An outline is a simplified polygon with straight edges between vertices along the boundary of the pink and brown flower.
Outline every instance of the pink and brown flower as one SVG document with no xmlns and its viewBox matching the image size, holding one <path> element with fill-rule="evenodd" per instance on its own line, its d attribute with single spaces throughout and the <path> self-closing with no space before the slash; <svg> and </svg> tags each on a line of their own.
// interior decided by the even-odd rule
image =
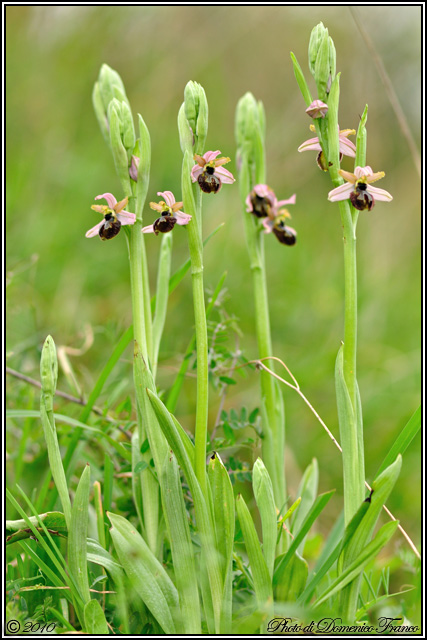
<svg viewBox="0 0 427 640">
<path fill-rule="evenodd" d="M 105 199 L 109 205 L 92 205 L 91 208 L 95 211 L 102 214 L 104 218 L 102 221 L 86 232 L 86 237 L 89 238 L 99 235 L 102 240 L 107 240 L 116 236 L 119 232 L 122 225 L 130 225 L 134 224 L 136 218 L 135 214 L 124 210 L 128 202 L 128 196 L 119 202 L 116 199 L 110 192 L 96 196 L 95 200 Z"/>
<path fill-rule="evenodd" d="M 343 156 L 346 156 L 354 158 L 356 154 L 356 147 L 352 141 L 348 139 L 348 135 L 355 135 L 356 131 L 352 129 L 339 130 L 339 142 L 340 162 Z M 309 150 L 313 150 L 318 152 L 317 159 L 317 163 L 320 169 L 324 171 L 328 171 L 328 167 L 318 137 L 315 137 L 307 140 L 298 147 L 298 152 L 303 152 Z M 309 129 L 314 132 L 316 127 L 312 124 Z"/>
<path fill-rule="evenodd" d="M 183 205 L 183 202 L 176 202 L 173 193 L 169 191 L 159 192 L 156 194 L 164 198 L 158 203 L 150 202 L 150 207 L 162 215 L 151 225 L 147 226 L 142 229 L 142 233 L 155 233 L 156 235 L 169 232 L 174 228 L 175 224 L 181 225 L 185 225 L 189 223 L 192 217 L 192 216 L 181 211 L 180 210 Z"/>
<path fill-rule="evenodd" d="M 267 184 L 257 184 L 246 198 L 247 211 L 259 218 L 262 218 L 262 223 L 265 233 L 273 233 L 281 243 L 291 246 L 295 244 L 297 234 L 295 230 L 286 224 L 286 220 L 291 217 L 284 205 L 295 204 L 297 194 L 293 194 L 289 199 L 282 200 L 278 200 L 273 190 Z"/>
<path fill-rule="evenodd" d="M 339 173 L 347 182 L 329 192 L 328 199 L 333 202 L 349 199 L 354 207 L 359 210 L 372 210 L 376 200 L 389 202 L 393 199 L 390 193 L 382 189 L 371 186 L 372 183 L 384 177 L 386 173 L 382 172 L 374 173 L 369 165 L 365 167 L 356 167 L 354 174 L 340 169 Z"/>
<path fill-rule="evenodd" d="M 231 184 L 235 182 L 235 178 L 223 165 L 230 162 L 230 158 L 226 157 L 217 158 L 222 153 L 219 150 L 215 151 L 208 151 L 202 156 L 195 154 L 194 158 L 197 163 L 191 170 L 191 178 L 193 183 L 197 182 L 204 193 L 216 193 L 220 190 L 222 183 Z"/>
</svg>

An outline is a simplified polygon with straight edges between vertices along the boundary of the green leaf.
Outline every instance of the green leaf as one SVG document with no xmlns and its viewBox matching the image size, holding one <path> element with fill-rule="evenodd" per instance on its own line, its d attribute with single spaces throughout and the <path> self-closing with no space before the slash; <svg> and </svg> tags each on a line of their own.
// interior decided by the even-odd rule
<svg viewBox="0 0 427 640">
<path fill-rule="evenodd" d="M 262 534 L 263 545 L 262 547 L 264 556 L 271 580 L 273 576 L 277 534 L 277 517 L 272 482 L 267 470 L 260 457 L 255 462 L 253 469 L 253 489 L 256 502 L 261 516 Z"/>
<path fill-rule="evenodd" d="M 321 494 L 318 496 L 314 504 L 307 515 L 298 533 L 295 537 L 287 552 L 275 568 L 273 580 L 273 585 L 276 586 L 281 580 L 287 566 L 301 542 L 309 531 L 312 525 L 326 505 L 334 493 L 334 490 L 327 493 Z"/>
<path fill-rule="evenodd" d="M 303 559 L 296 550 L 287 567 L 286 573 L 283 573 L 280 580 L 275 587 L 275 601 L 288 602 L 292 602 L 296 601 L 303 591 L 307 580 L 308 572 L 308 565 L 304 558 Z M 278 557 L 278 561 L 279 563 L 284 554 Z"/>
<path fill-rule="evenodd" d="M 147 388 L 147 393 L 160 426 L 182 469 L 189 485 L 193 497 L 197 524 L 200 535 L 206 569 L 208 574 L 214 613 L 216 633 L 219 633 L 221 625 L 221 617 L 223 586 L 219 561 L 216 548 L 211 506 L 207 504 L 199 483 L 195 475 L 192 463 L 176 426 L 175 421 L 163 403 L 151 390 Z"/>
<path fill-rule="evenodd" d="M 291 530 L 293 534 L 297 533 L 301 527 L 303 522 L 314 502 L 317 494 L 319 473 L 317 460 L 315 457 L 306 469 L 304 473 L 297 491 L 297 495 L 301 497 L 301 503 L 294 517 Z M 298 553 L 302 554 L 304 549 L 305 540 L 304 538 L 298 549 Z"/>
<path fill-rule="evenodd" d="M 87 536 L 89 516 L 88 510 L 89 506 L 90 478 L 90 468 L 87 464 L 82 473 L 76 492 L 72 508 L 70 525 L 68 539 L 68 558 L 70 575 L 73 577 L 77 585 L 83 601 L 85 605 L 90 599 L 87 565 Z"/>
<path fill-rule="evenodd" d="M 409 445 L 417 434 L 421 427 L 421 405 L 420 405 L 396 439 L 381 465 L 376 475 L 377 478 L 382 472 L 386 468 L 395 460 L 398 454 L 403 455 Z"/>
<path fill-rule="evenodd" d="M 388 498 L 397 480 L 401 467 L 402 459 L 400 454 L 394 463 L 385 469 L 379 477 L 373 481 L 371 494 L 366 500 L 367 507 L 363 504 L 347 528 L 342 552 L 338 560 L 338 567 L 341 574 L 345 573 L 348 567 L 353 565 L 367 547 L 384 504 Z M 342 590 L 340 606 L 342 610 L 349 620 L 355 616 L 359 590 L 359 578 Z"/>
<path fill-rule="evenodd" d="M 370 561 L 376 557 L 379 552 L 392 537 L 398 526 L 398 521 L 392 521 L 383 526 L 373 540 L 363 548 L 357 558 L 347 566 L 345 570 L 341 573 L 337 579 L 333 581 L 315 602 L 314 606 L 318 606 L 334 595 L 355 580 L 360 575 L 364 568 Z M 347 608 L 343 610 L 344 620 L 352 619 L 345 616 Z"/>
<path fill-rule="evenodd" d="M 197 576 L 192 543 L 190 533 L 187 513 L 184 502 L 178 467 L 175 456 L 170 452 L 165 459 L 162 475 L 163 479 L 162 485 L 163 511 L 169 535 L 172 555 L 174 574 L 180 601 L 182 633 L 187 634 L 201 634 L 200 618 L 200 607 Z"/>
<path fill-rule="evenodd" d="M 65 520 L 64 514 L 60 512 L 49 512 L 30 517 L 29 520 L 36 528 L 40 527 L 36 530 L 42 535 L 44 535 L 44 530 L 38 525 L 41 520 L 45 526 L 50 531 L 51 535 L 53 531 L 57 533 L 67 535 L 68 532 Z M 10 544 L 16 541 L 32 536 L 33 534 L 26 520 L 22 519 L 18 520 L 7 520 L 5 529 L 6 539 L 6 544 Z"/>
<path fill-rule="evenodd" d="M 40 415 L 47 447 L 50 469 L 58 492 L 60 497 L 65 518 L 68 528 L 70 524 L 71 512 L 71 504 L 68 492 L 68 488 L 61 456 L 57 435 L 53 410 L 53 397 L 55 393 L 58 369 L 55 344 L 51 336 L 48 335 L 43 346 L 41 358 L 40 370 L 42 389 L 40 403 Z"/>
<path fill-rule="evenodd" d="M 137 474 L 141 472 L 147 468 L 149 466 L 147 462 L 143 460 L 140 460 L 135 466 L 133 470 L 133 473 Z"/>
<path fill-rule="evenodd" d="M 254 524 L 248 508 L 242 496 L 238 495 L 236 501 L 237 513 L 241 526 L 248 556 L 258 605 L 261 609 L 268 601 L 273 601 L 273 592 L 271 579 L 265 558 L 264 558 Z"/>
<path fill-rule="evenodd" d="M 313 101 L 308 86 L 301 68 L 294 54 L 291 51 L 291 57 L 293 65 L 294 74 L 303 97 L 306 103 L 307 107 L 310 106 Z"/>
<path fill-rule="evenodd" d="M 225 376 L 219 376 L 219 380 L 225 384 L 229 385 L 233 385 L 237 384 L 235 380 L 229 377 Z"/>
<path fill-rule="evenodd" d="M 363 500 L 364 494 L 364 478 L 360 478 L 360 466 L 357 459 L 360 451 L 356 426 L 356 419 L 347 386 L 344 377 L 344 364 L 343 345 L 341 345 L 337 356 L 335 368 L 335 379 L 340 438 L 342 450 L 344 483 L 344 494 L 347 498 L 344 502 L 345 516 L 345 521 L 349 522 L 358 509 Z"/>
<path fill-rule="evenodd" d="M 235 523 L 234 495 L 229 475 L 218 454 L 214 453 L 209 461 L 208 476 L 212 493 L 213 515 L 215 526 L 217 549 L 221 564 L 224 587 L 221 626 L 221 634 L 230 633 L 231 629 L 232 607 L 232 563 Z"/>
<path fill-rule="evenodd" d="M 173 618 L 173 614 L 179 603 L 178 593 L 163 567 L 154 556 L 145 542 L 138 532 L 125 518 L 109 512 L 107 515 L 113 525 L 110 531 L 119 560 L 136 591 L 162 628 L 166 634 L 175 634 L 176 630 Z"/>
<path fill-rule="evenodd" d="M 84 610 L 85 632 L 92 635 L 109 635 L 109 630 L 102 607 L 97 600 L 91 600 L 85 605 Z"/>
</svg>

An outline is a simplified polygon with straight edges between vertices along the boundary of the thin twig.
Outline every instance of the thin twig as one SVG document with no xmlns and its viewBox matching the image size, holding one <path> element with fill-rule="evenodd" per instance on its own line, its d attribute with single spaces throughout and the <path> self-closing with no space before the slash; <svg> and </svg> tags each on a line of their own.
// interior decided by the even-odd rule
<svg viewBox="0 0 427 640">
<path fill-rule="evenodd" d="M 316 417 L 330 438 L 342 454 L 342 448 L 322 419 L 302 392 L 298 382 L 285 363 L 277 357 L 271 356 L 260 359 L 249 361 L 234 368 L 241 368 L 251 364 L 255 365 L 258 369 L 262 369 L 290 388 L 297 392 L 298 394 Z M 263 364 L 263 360 L 274 360 L 280 363 L 288 373 L 294 382 L 294 384 L 292 384 L 281 377 Z M 399 523 L 398 528 L 408 543 L 414 553 L 418 559 L 422 559 L 414 543 L 400 524 Z M 395 521 L 398 521 L 384 504 L 383 508 L 390 518 Z M 365 485 L 369 491 L 373 490 L 365 480 Z"/>
<path fill-rule="evenodd" d="M 6 367 L 6 373 L 37 388 L 41 389 L 41 383 L 37 380 L 27 376 L 9 367 Z M 117 428 L 131 440 L 132 434 L 117 423 L 116 419 L 104 414 L 102 410 L 96 407 L 92 407 L 91 411 L 105 420 L 111 423 L 114 423 Z M 87 402 L 81 398 L 78 398 L 67 393 L 57 389 L 55 392 L 55 396 L 61 397 L 69 401 L 82 406 L 86 406 Z"/>
</svg>

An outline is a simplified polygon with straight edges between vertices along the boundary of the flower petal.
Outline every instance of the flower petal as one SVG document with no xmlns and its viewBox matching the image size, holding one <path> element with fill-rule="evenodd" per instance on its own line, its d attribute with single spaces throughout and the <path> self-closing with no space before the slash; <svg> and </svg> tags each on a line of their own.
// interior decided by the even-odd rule
<svg viewBox="0 0 427 640">
<path fill-rule="evenodd" d="M 103 219 L 101 222 L 96 225 L 92 228 L 87 231 L 85 235 L 86 238 L 90 238 L 95 236 L 99 234 L 99 229 L 103 226 L 105 221 Z"/>
<path fill-rule="evenodd" d="M 136 219 L 136 215 L 133 213 L 122 210 L 117 214 L 116 215 L 118 219 L 121 223 L 123 225 L 132 225 L 134 224 Z"/>
<path fill-rule="evenodd" d="M 276 203 L 276 207 L 278 208 L 285 205 L 290 204 L 295 204 L 296 200 L 296 194 L 293 194 L 289 199 L 281 200 Z"/>
<path fill-rule="evenodd" d="M 105 205 L 91 205 L 91 209 L 103 215 L 108 211 L 108 207 Z"/>
<path fill-rule="evenodd" d="M 275 195 L 268 185 L 264 184 L 259 184 L 255 185 L 253 190 L 255 191 L 256 195 L 260 197 L 261 198 L 267 197 L 268 198 L 273 202 L 275 198 Z"/>
<path fill-rule="evenodd" d="M 157 195 L 163 197 L 166 203 L 169 207 L 172 207 L 175 202 L 175 198 L 173 193 L 169 191 L 164 191 L 166 192 L 157 192 Z"/>
<path fill-rule="evenodd" d="M 355 175 L 357 179 L 366 178 L 367 178 L 373 175 L 372 167 L 368 166 L 362 167 L 359 166 L 355 168 L 354 175 Z"/>
<path fill-rule="evenodd" d="M 117 201 L 113 194 L 109 193 L 105 193 L 95 197 L 95 200 L 104 199 L 106 200 L 110 208 L 113 209 L 114 207 L 117 203 Z"/>
<path fill-rule="evenodd" d="M 273 226 L 273 221 L 268 218 L 262 218 L 261 222 L 264 227 L 264 232 L 267 234 L 272 232 Z"/>
<path fill-rule="evenodd" d="M 226 164 L 232 160 L 228 157 L 223 157 L 216 160 L 215 161 L 215 167 L 218 167 L 223 165 Z"/>
<path fill-rule="evenodd" d="M 202 167 L 198 165 L 194 165 L 191 171 L 191 176 L 192 182 L 197 182 L 198 178 L 202 172 L 203 170 L 203 168 Z"/>
<path fill-rule="evenodd" d="M 329 192 L 328 199 L 332 202 L 344 200 L 349 199 L 350 195 L 354 190 L 354 185 L 351 183 L 346 183 L 338 187 Z"/>
<path fill-rule="evenodd" d="M 339 172 L 340 176 L 344 178 L 347 182 L 349 182 L 353 184 L 357 181 L 357 176 L 354 174 L 350 172 L 343 170 L 339 170 Z"/>
<path fill-rule="evenodd" d="M 367 190 L 368 192 L 369 193 L 375 197 L 375 200 L 384 201 L 390 201 L 394 200 L 390 193 L 385 190 L 378 188 L 370 186 Z"/>
<path fill-rule="evenodd" d="M 221 151 L 217 150 L 218 151 L 207 151 L 203 156 L 203 157 L 206 162 L 207 163 L 215 159 L 219 154 L 220 156 Z"/>
<path fill-rule="evenodd" d="M 150 208 L 160 213 L 162 213 L 165 209 L 165 203 L 161 204 L 161 203 L 150 202 Z"/>
<path fill-rule="evenodd" d="M 231 184 L 235 182 L 235 179 L 233 175 L 228 170 L 221 166 L 215 169 L 215 175 L 219 176 L 221 180 L 224 184 Z"/>
<path fill-rule="evenodd" d="M 319 138 L 315 137 L 307 140 L 301 144 L 298 148 L 298 152 L 302 152 L 308 150 L 322 151 L 321 146 L 319 142 Z"/>
<path fill-rule="evenodd" d="M 381 171 L 381 172 L 372 173 L 372 174 L 366 177 L 366 182 L 369 184 L 381 179 L 385 176 L 385 172 Z"/>
<path fill-rule="evenodd" d="M 154 233 L 154 229 L 153 225 L 149 225 L 141 229 L 142 233 Z"/>
<path fill-rule="evenodd" d="M 116 214 L 123 210 L 124 208 L 128 203 L 128 201 L 129 199 L 127 195 L 124 199 L 119 202 L 118 201 L 114 207 L 114 210 Z"/>
<path fill-rule="evenodd" d="M 344 155 L 350 157 L 355 157 L 356 153 L 356 147 L 352 141 L 347 139 L 347 138 L 340 135 L 339 138 L 339 151 Z"/>
<path fill-rule="evenodd" d="M 176 223 L 179 225 L 187 225 L 190 221 L 192 217 L 192 216 L 183 212 L 179 211 L 175 212 L 174 216 L 176 219 Z"/>
</svg>

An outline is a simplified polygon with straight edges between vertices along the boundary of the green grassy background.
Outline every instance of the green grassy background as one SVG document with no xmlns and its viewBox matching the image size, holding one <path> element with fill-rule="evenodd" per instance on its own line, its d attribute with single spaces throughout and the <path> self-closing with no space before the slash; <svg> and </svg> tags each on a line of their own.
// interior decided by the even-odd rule
<svg viewBox="0 0 427 640">
<path fill-rule="evenodd" d="M 330 180 L 316 168 L 314 153 L 297 154 L 297 147 L 309 136 L 309 122 L 294 78 L 289 53 L 292 49 L 306 72 L 308 39 L 312 27 L 321 19 L 328 28 L 337 48 L 337 70 L 341 72 L 340 127 L 356 128 L 365 103 L 369 103 L 367 160 L 375 171 L 384 170 L 387 177 L 378 185 L 392 193 L 395 199 L 360 215 L 358 229 L 359 319 L 358 376 L 364 410 L 367 478 L 371 480 L 387 451 L 420 402 L 420 188 L 415 163 L 374 64 L 348 7 L 7 7 L 7 173 L 8 365 L 38 379 L 40 346 L 50 332 L 58 345 L 81 346 L 88 325 L 94 330 L 94 344 L 83 355 L 70 359 L 85 395 L 89 393 L 116 340 L 131 322 L 129 277 L 124 233 L 108 244 L 84 238 L 85 231 L 99 220 L 90 208 L 95 195 L 109 190 L 120 197 L 120 187 L 92 110 L 91 91 L 101 65 L 104 61 L 121 73 L 134 113 L 141 112 L 150 130 L 153 152 L 149 200 L 155 199 L 157 190 L 171 189 L 179 200 L 181 154 L 175 121 L 187 80 L 198 80 L 206 90 L 211 113 L 207 149 L 219 149 L 234 160 L 227 167 L 235 172 L 234 111 L 238 99 L 249 89 L 266 108 L 268 182 L 281 199 L 298 193 L 291 224 L 299 231 L 295 248 L 282 247 L 272 236 L 265 239 L 274 351 L 292 369 L 304 392 L 334 434 L 338 434 L 333 375 L 335 358 L 343 333 L 343 263 L 341 225 L 337 206 L 327 202 Z M 206 247 L 205 286 L 213 288 L 223 272 L 227 271 L 228 311 L 238 317 L 244 335 L 239 344 L 247 358 L 256 357 L 251 281 L 239 203 L 238 185 L 224 187 L 219 195 L 204 198 L 205 235 L 223 221 L 225 226 Z M 416 143 L 420 145 L 420 71 L 421 7 L 366 6 L 356 9 L 390 78 Z M 342 473 L 340 455 L 299 397 L 286 388 L 289 491 L 295 491 L 302 471 L 314 456 L 319 458 L 321 491 L 336 487 L 338 494 L 330 513 L 341 508 Z M 170 384 L 193 330 L 191 280 L 188 276 L 171 297 L 158 377 L 163 389 Z M 420 442 L 414 442 L 406 453 L 398 486 L 394 490 L 388 505 L 417 542 L 420 524 Z M 34 423 L 23 481 L 24 488 L 34 488 L 45 460 L 39 424 Z M 117 393 L 117 402 L 132 394 L 131 354 L 129 350 L 107 386 L 101 402 Z M 258 383 L 256 372 L 230 389 L 225 408 L 258 405 Z M 193 428 L 195 383 L 188 379 L 176 413 L 185 427 Z M 30 388 L 8 377 L 9 406 L 25 408 L 32 404 Z M 188 254 L 184 229 L 174 231 L 174 266 L 179 266 Z M 9 444 L 9 480 L 14 483 L 13 462 L 22 423 L 11 424 Z M 150 235 L 146 242 L 153 286 L 160 240 Z M 211 393 L 211 423 L 215 420 L 218 401 Z M 61 372 L 58 387 L 73 393 Z M 147 225 L 155 218 L 146 208 Z M 61 410 L 77 416 L 74 406 Z M 404 545 L 397 534 L 393 544 Z"/>
</svg>

